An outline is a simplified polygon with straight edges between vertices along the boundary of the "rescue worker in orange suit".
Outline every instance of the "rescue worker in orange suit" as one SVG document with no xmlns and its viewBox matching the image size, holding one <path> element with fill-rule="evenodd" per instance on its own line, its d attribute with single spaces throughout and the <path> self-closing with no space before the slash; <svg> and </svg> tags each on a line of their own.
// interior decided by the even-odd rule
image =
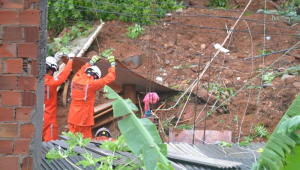
<svg viewBox="0 0 300 170">
<path fill-rule="evenodd" d="M 113 139 L 111 134 L 109 130 L 107 128 L 103 127 L 99 129 L 98 129 L 95 135 L 95 138 L 91 139 L 94 141 L 115 141 L 115 139 Z"/>
<path fill-rule="evenodd" d="M 63 83 L 65 82 L 69 75 L 72 67 L 74 54 L 72 53 L 67 56 L 69 56 L 69 60 L 67 64 L 63 70 L 59 75 L 54 77 L 53 75 L 55 71 L 58 71 L 58 63 L 63 55 L 63 53 L 56 53 L 54 57 L 50 56 L 46 58 L 46 67 L 45 84 L 44 105 L 44 112 L 43 133 L 43 140 L 46 142 L 58 139 L 57 113 L 57 87 Z"/>
<path fill-rule="evenodd" d="M 101 59 L 99 55 L 94 55 L 90 61 L 83 66 L 81 68 L 72 79 L 71 90 L 71 94 L 72 100 L 68 116 L 69 130 L 74 133 L 78 132 L 82 133 L 84 138 L 92 138 L 92 133 L 91 126 L 94 125 L 94 105 L 95 101 L 96 91 L 113 82 L 116 76 L 115 71 L 115 65 L 116 65 L 114 56 L 110 56 L 107 58 L 111 66 L 108 70 L 108 74 L 103 78 L 101 78 L 101 72 L 99 68 L 95 64 Z"/>
</svg>

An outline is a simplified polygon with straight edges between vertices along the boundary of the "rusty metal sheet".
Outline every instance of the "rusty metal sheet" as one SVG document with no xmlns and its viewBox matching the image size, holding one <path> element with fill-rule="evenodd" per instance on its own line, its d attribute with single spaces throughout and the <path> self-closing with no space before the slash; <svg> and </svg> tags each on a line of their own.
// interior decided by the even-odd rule
<svg viewBox="0 0 300 170">
<path fill-rule="evenodd" d="M 182 130 L 171 128 L 170 127 L 169 138 L 169 142 L 178 142 L 193 143 L 193 130 Z M 205 133 L 205 142 L 210 143 L 214 143 L 217 141 L 222 141 L 231 142 L 232 136 L 232 131 L 224 130 L 225 131 L 206 130 Z M 204 130 L 195 130 L 195 133 L 194 144 L 203 144 L 204 134 Z"/>
<path fill-rule="evenodd" d="M 108 85 L 113 89 L 118 92 L 122 91 L 122 85 L 127 84 L 135 84 L 136 86 L 136 91 L 139 92 L 144 92 L 146 91 L 147 83 L 149 86 L 149 80 L 148 80 L 140 75 L 132 71 L 121 62 L 118 60 L 116 60 L 117 65 L 116 68 L 116 79 L 112 84 Z M 73 66 L 72 68 L 76 73 L 85 63 L 89 62 L 90 58 L 82 57 L 75 57 L 73 62 Z M 151 86 L 155 86 L 153 88 L 155 92 L 175 92 L 176 90 L 166 87 L 155 82 L 151 82 Z M 104 76 L 108 73 L 108 69 L 111 65 L 107 62 L 109 61 L 102 60 L 102 61 L 96 64 L 100 69 L 102 73 L 102 76 Z M 67 63 L 68 59 L 64 57 L 64 62 Z"/>
</svg>

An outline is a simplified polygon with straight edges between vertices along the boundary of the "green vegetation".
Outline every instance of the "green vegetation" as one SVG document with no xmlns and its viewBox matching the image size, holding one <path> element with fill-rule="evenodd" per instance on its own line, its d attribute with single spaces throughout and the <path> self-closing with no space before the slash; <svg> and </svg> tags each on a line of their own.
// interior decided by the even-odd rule
<svg viewBox="0 0 300 170">
<path fill-rule="evenodd" d="M 207 6 L 212 7 L 224 7 L 222 8 L 227 7 L 228 0 L 210 0 L 207 5 Z"/>
<path fill-rule="evenodd" d="M 62 52 L 66 54 L 70 53 L 70 47 L 72 46 L 69 46 L 70 41 L 76 38 L 76 37 L 85 36 L 89 34 L 91 32 L 87 31 L 91 28 L 91 25 L 88 24 L 86 25 L 81 22 L 79 22 L 79 23 L 70 27 L 65 30 L 67 31 L 63 33 L 62 37 L 58 38 L 54 38 L 53 40 L 49 39 L 48 38 L 47 50 L 48 56 L 50 56 L 59 51 L 60 52 Z"/>
<path fill-rule="evenodd" d="M 222 147 L 227 147 L 225 146 L 231 147 L 233 145 L 225 141 L 221 141 L 221 143 L 220 143 Z"/>
<path fill-rule="evenodd" d="M 271 53 L 273 52 L 269 50 L 267 50 L 263 51 L 265 50 L 259 50 L 259 55 L 265 55 Z"/>
<path fill-rule="evenodd" d="M 148 119 L 138 119 L 132 111 L 138 111 L 138 108 L 132 103 L 130 99 L 123 99 L 114 91 L 108 86 L 104 86 L 104 92 L 106 92 L 106 97 L 109 99 L 115 99 L 112 105 L 113 107 L 113 111 L 114 117 L 118 117 L 127 116 L 118 122 L 118 125 L 120 130 L 124 136 L 126 142 L 132 153 L 138 156 L 141 156 L 143 160 L 145 168 L 151 170 L 149 169 L 154 169 L 159 168 L 168 170 L 173 169 L 171 165 L 169 160 L 166 158 L 167 154 L 167 148 L 166 144 L 163 144 L 157 130 L 155 125 Z"/>
<path fill-rule="evenodd" d="M 109 49 L 103 50 L 101 53 L 102 56 L 106 58 L 113 55 L 113 51 L 116 49 L 111 48 Z"/>
<path fill-rule="evenodd" d="M 225 100 L 229 97 L 233 95 L 233 88 L 229 87 L 222 87 L 220 84 L 216 83 L 209 83 L 208 86 L 208 91 L 217 97 L 217 98 L 221 99 L 225 99 Z M 229 101 L 223 105 L 225 106 L 229 105 Z"/>
<path fill-rule="evenodd" d="M 74 21 L 91 21 L 91 23 L 95 20 L 101 19 L 105 21 L 119 19 L 126 22 L 139 23 L 144 25 L 153 24 L 161 18 L 165 16 L 166 12 L 170 11 L 174 11 L 180 8 L 183 8 L 182 3 L 184 2 L 179 3 L 175 0 L 158 0 L 155 2 L 150 1 L 124 0 L 117 0 L 91 1 L 57 0 L 48 0 L 48 29 L 58 33 L 66 27 L 73 25 Z"/>
<path fill-rule="evenodd" d="M 63 134 L 64 135 L 70 138 L 65 142 L 69 145 L 67 150 L 62 150 L 60 147 L 58 151 L 53 148 L 46 154 L 46 158 L 50 161 L 61 158 L 64 159 L 77 169 L 82 169 L 77 166 L 81 165 L 85 168 L 88 166 L 92 166 L 97 170 L 112 170 L 113 168 L 113 160 L 116 160 L 121 158 L 121 156 L 114 156 L 116 150 L 117 151 L 122 151 L 127 150 L 127 146 L 122 136 L 115 141 L 113 142 L 104 142 L 102 146 L 100 146 L 106 149 L 110 149 L 113 151 L 113 155 L 98 158 L 94 158 L 93 155 L 88 153 L 85 149 L 85 148 L 90 141 L 90 138 L 88 138 L 84 139 L 82 134 L 80 133 L 76 133 L 76 135 L 71 132 L 65 133 L 64 131 Z M 76 163 L 76 165 L 72 164 L 68 159 L 68 157 L 78 154 L 73 151 L 75 146 L 78 146 L 84 148 L 85 152 L 85 153 L 80 154 L 84 159 Z M 131 170 L 138 168 L 136 164 L 135 164 L 131 162 L 125 167 Z M 124 165 L 119 165 L 115 169 L 119 169 Z M 97 165 L 98 162 L 100 162 L 100 166 Z"/>
<path fill-rule="evenodd" d="M 273 15 L 273 19 L 278 20 L 283 19 L 289 24 L 292 26 L 299 24 L 300 20 L 299 13 L 300 15 L 300 7 L 299 9 L 300 4 L 300 0 L 288 0 L 286 1 L 282 1 L 282 3 L 279 7 L 278 10 L 267 10 L 261 9 L 256 12 L 263 12 L 269 14 L 277 14 L 281 15 L 278 17 L 274 17 Z M 297 22 L 294 24 L 292 23 Z"/>
<path fill-rule="evenodd" d="M 193 129 L 193 125 L 189 125 L 188 123 L 186 124 L 184 124 L 177 126 L 177 129 L 192 130 Z"/>
<path fill-rule="evenodd" d="M 258 125 L 254 127 L 255 132 L 254 134 L 250 132 L 249 135 L 249 137 L 245 136 L 244 139 L 244 141 L 242 141 L 238 144 L 241 146 L 247 146 L 249 145 L 251 141 L 253 141 L 255 137 L 264 137 L 268 139 L 270 138 L 269 133 L 266 129 L 262 123 L 259 123 Z"/>
<path fill-rule="evenodd" d="M 300 95 L 298 95 L 292 104 L 284 115 L 271 136 L 261 154 L 256 164 L 255 163 L 252 167 L 253 170 L 266 169 L 270 169 L 274 170 L 279 169 L 285 169 L 290 168 L 298 164 L 299 166 L 299 155 L 300 137 L 299 133 L 300 127 Z M 298 157 L 293 157 L 296 152 Z"/>
<path fill-rule="evenodd" d="M 144 34 L 145 29 L 138 24 L 137 25 L 136 23 L 134 27 L 128 27 L 128 33 L 126 33 L 126 36 L 129 38 L 134 39 L 138 38 L 140 34 Z"/>
</svg>

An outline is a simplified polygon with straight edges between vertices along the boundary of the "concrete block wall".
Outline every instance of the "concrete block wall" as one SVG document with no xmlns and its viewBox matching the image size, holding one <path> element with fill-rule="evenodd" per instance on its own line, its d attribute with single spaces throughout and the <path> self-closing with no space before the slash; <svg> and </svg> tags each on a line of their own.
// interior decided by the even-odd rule
<svg viewBox="0 0 300 170">
<path fill-rule="evenodd" d="M 47 0 L 0 0 L 0 170 L 21 170 L 40 169 L 40 159 L 42 135 L 44 87 L 44 66 L 46 54 L 47 32 Z"/>
</svg>

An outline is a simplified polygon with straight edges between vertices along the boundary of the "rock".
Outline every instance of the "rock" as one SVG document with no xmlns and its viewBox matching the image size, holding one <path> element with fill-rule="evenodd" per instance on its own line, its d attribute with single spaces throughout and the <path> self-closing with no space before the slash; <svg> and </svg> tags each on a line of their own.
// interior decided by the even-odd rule
<svg viewBox="0 0 300 170">
<path fill-rule="evenodd" d="M 183 11 L 183 9 L 181 8 L 175 11 L 178 13 L 182 13 Z"/>
<path fill-rule="evenodd" d="M 205 50 L 206 46 L 205 44 L 201 44 L 200 49 L 201 51 Z"/>
<path fill-rule="evenodd" d="M 285 75 L 282 76 L 281 79 L 282 80 L 289 78 L 292 78 L 296 76 L 294 76 L 285 74 Z"/>
<path fill-rule="evenodd" d="M 223 71 L 225 75 L 225 76 L 230 77 L 234 76 L 233 75 L 233 71 L 231 70 L 227 70 L 229 69 Z"/>
<path fill-rule="evenodd" d="M 168 65 L 170 64 L 170 61 L 169 60 L 165 60 L 165 64 Z"/>
<path fill-rule="evenodd" d="M 297 59 L 300 59 L 300 55 L 297 54 L 293 56 Z"/>
<path fill-rule="evenodd" d="M 122 60 L 123 63 L 129 67 L 133 69 L 135 69 L 142 65 L 143 61 L 143 56 L 141 55 L 133 55 L 135 56 L 130 56 Z"/>
<path fill-rule="evenodd" d="M 300 82 L 296 82 L 292 84 L 297 88 L 300 88 Z"/>
</svg>

